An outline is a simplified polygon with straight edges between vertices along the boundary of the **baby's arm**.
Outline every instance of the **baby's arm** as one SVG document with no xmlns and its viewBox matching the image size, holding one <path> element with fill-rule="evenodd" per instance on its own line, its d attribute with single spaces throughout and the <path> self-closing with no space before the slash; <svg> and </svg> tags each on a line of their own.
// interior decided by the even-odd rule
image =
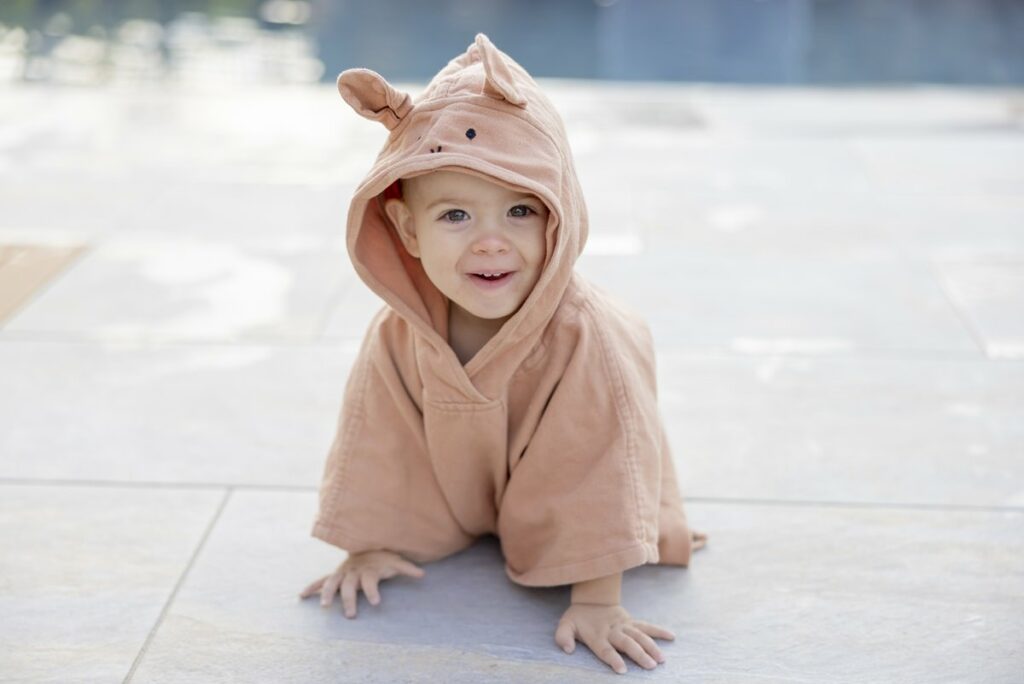
<svg viewBox="0 0 1024 684">
<path fill-rule="evenodd" d="M 305 599 L 319 592 L 321 596 L 321 606 L 329 607 L 340 588 L 345 615 L 349 618 L 356 618 L 357 594 L 360 585 L 371 605 L 379 605 L 378 581 L 402 574 L 419 579 L 425 574 L 423 570 L 393 551 L 377 550 L 360 553 L 350 554 L 334 573 L 322 577 L 311 584 L 300 593 L 300 598 Z"/>
<path fill-rule="evenodd" d="M 652 637 L 674 640 L 674 635 L 669 630 L 638 620 L 634 620 L 620 604 L 622 573 L 573 584 L 571 595 L 571 604 L 558 623 L 554 640 L 567 653 L 572 653 L 577 639 L 586 644 L 597 656 L 620 674 L 626 673 L 626 666 L 618 651 L 622 651 L 646 669 L 652 669 L 665 659 Z"/>
</svg>

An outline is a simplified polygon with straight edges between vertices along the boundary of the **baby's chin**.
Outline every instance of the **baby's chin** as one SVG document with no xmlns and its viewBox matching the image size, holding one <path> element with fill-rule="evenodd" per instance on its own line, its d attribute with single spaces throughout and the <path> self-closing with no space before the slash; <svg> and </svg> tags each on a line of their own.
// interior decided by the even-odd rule
<svg viewBox="0 0 1024 684">
<path fill-rule="evenodd" d="M 464 304 L 454 298 L 448 297 L 449 301 L 452 306 L 456 306 L 468 315 L 479 319 L 493 321 L 503 321 L 509 318 L 521 308 L 522 301 L 510 310 L 505 310 L 496 308 L 476 307 L 471 303 L 468 302 Z"/>
</svg>

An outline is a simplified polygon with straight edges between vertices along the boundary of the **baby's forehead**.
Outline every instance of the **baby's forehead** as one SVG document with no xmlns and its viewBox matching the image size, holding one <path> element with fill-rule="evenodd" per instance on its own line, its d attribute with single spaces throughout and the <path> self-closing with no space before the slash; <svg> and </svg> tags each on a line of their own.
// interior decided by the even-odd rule
<svg viewBox="0 0 1024 684">
<path fill-rule="evenodd" d="M 521 188 L 513 188 L 501 183 L 476 174 L 445 169 L 441 169 L 402 179 L 403 196 L 428 197 L 441 194 L 457 192 L 466 195 L 495 195 L 519 196 L 533 194 Z"/>
</svg>

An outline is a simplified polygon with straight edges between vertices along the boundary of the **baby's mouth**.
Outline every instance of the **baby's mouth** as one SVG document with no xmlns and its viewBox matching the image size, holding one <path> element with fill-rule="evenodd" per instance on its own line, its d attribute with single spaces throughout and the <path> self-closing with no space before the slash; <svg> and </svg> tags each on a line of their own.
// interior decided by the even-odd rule
<svg viewBox="0 0 1024 684">
<path fill-rule="evenodd" d="M 513 271 L 502 272 L 494 271 L 495 272 L 473 273 L 468 273 L 467 276 L 481 291 L 492 292 L 497 292 L 504 291 L 506 286 L 511 287 L 508 283 L 512 281 L 517 272 Z"/>
<path fill-rule="evenodd" d="M 476 273 L 469 274 L 473 277 L 480 280 L 491 281 L 497 281 L 502 280 L 508 277 L 513 272 L 504 272 L 504 273 L 493 275 L 488 275 Z"/>
</svg>

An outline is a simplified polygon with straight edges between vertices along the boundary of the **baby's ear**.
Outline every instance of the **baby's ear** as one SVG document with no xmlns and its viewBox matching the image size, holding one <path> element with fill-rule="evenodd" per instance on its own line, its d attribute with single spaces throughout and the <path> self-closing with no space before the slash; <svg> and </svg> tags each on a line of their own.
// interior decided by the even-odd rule
<svg viewBox="0 0 1024 684">
<path fill-rule="evenodd" d="M 415 258 L 420 258 L 418 241 L 411 213 L 404 201 L 396 198 L 389 198 L 384 203 L 384 210 L 409 254 Z"/>
<path fill-rule="evenodd" d="M 484 87 L 484 94 L 510 102 L 521 107 L 526 105 L 527 99 L 516 89 L 513 72 L 498 49 L 491 42 L 485 34 L 479 32 L 475 37 L 475 48 L 479 51 L 486 75 Z"/>
<path fill-rule="evenodd" d="M 337 80 L 337 88 L 344 100 L 359 114 L 368 119 L 379 121 L 390 130 L 395 128 L 408 113 L 412 107 L 411 96 L 394 88 L 382 76 L 371 70 L 363 68 L 355 68 L 342 71 Z"/>
</svg>

